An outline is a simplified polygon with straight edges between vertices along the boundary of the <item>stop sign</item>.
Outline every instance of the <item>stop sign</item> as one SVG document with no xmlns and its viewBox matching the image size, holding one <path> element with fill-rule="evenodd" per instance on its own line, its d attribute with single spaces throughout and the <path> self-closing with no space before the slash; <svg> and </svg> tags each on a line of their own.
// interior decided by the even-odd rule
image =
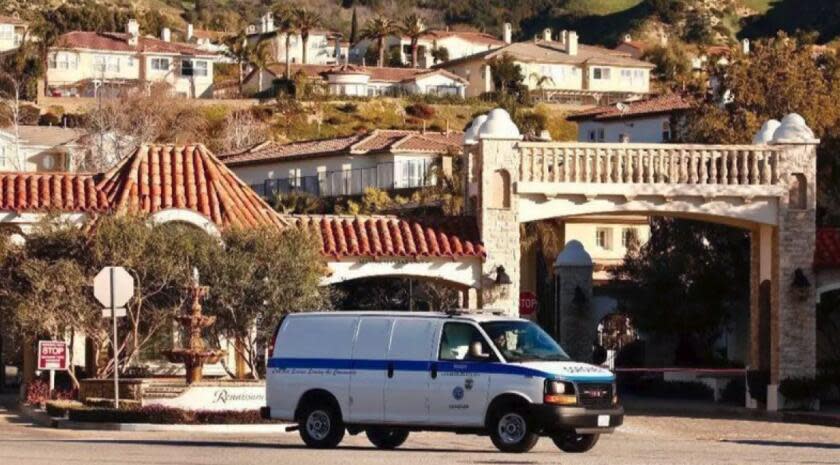
<svg viewBox="0 0 840 465">
<path fill-rule="evenodd" d="M 524 316 L 528 316 L 533 315 L 537 311 L 538 303 L 536 295 L 532 292 L 528 291 L 523 291 L 520 293 L 519 310 L 520 315 Z"/>
</svg>

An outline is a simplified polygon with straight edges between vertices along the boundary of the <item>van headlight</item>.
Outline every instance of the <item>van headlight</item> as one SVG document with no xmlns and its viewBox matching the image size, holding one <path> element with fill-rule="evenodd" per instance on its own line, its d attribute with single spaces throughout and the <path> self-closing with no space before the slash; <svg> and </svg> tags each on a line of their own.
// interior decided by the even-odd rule
<svg viewBox="0 0 840 465">
<path fill-rule="evenodd" d="M 577 404 L 577 398 L 574 384 L 570 382 L 554 380 L 546 380 L 545 382 L 544 403 L 558 405 L 573 405 Z"/>
</svg>

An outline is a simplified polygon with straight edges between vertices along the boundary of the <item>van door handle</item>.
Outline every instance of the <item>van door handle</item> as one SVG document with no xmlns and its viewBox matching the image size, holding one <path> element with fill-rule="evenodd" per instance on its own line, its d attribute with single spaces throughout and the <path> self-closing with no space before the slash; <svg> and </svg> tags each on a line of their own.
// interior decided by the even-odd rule
<svg viewBox="0 0 840 465">
<path fill-rule="evenodd" d="M 393 378 L 394 374 L 394 366 L 393 362 L 389 362 L 387 366 L 387 377 L 389 378 Z"/>
<path fill-rule="evenodd" d="M 436 363 L 432 363 L 431 366 L 431 377 L 432 379 L 436 379 L 438 374 L 438 367 Z"/>
</svg>

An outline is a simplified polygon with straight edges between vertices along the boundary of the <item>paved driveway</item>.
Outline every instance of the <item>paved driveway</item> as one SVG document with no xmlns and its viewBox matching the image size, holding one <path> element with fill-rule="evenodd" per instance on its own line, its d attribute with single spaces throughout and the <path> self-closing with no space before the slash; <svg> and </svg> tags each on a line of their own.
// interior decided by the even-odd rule
<svg viewBox="0 0 840 465">
<path fill-rule="evenodd" d="M 347 437 L 337 450 L 315 451 L 303 448 L 296 433 L 273 435 L 199 435 L 55 430 L 31 426 L 12 413 L 0 409 L 0 465 L 33 464 L 57 465 L 66 464 L 158 464 L 223 465 L 256 464 L 323 465 L 344 463 L 356 465 L 415 464 L 445 465 L 456 464 L 664 464 L 668 465 L 691 464 L 840 464 L 840 428 L 836 428 L 751 421 L 693 419 L 662 416 L 630 416 L 616 434 L 605 436 L 593 451 L 583 455 L 565 454 L 556 449 L 550 440 L 545 439 L 529 454 L 504 454 L 496 452 L 488 438 L 440 433 L 413 434 L 402 448 L 396 451 L 379 451 L 371 448 L 364 436 Z"/>
</svg>

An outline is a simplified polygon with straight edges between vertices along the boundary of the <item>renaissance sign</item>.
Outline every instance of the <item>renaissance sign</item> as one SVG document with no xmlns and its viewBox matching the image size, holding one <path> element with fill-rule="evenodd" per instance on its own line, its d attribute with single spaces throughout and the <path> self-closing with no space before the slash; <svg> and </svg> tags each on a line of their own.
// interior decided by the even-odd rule
<svg viewBox="0 0 840 465">
<path fill-rule="evenodd" d="M 239 384 L 227 386 L 223 385 L 203 386 L 192 386 L 177 397 L 166 399 L 143 399 L 143 405 L 158 405 L 189 410 L 234 411 L 257 410 L 266 405 L 265 392 L 265 383 L 248 383 L 247 385 Z"/>
</svg>

